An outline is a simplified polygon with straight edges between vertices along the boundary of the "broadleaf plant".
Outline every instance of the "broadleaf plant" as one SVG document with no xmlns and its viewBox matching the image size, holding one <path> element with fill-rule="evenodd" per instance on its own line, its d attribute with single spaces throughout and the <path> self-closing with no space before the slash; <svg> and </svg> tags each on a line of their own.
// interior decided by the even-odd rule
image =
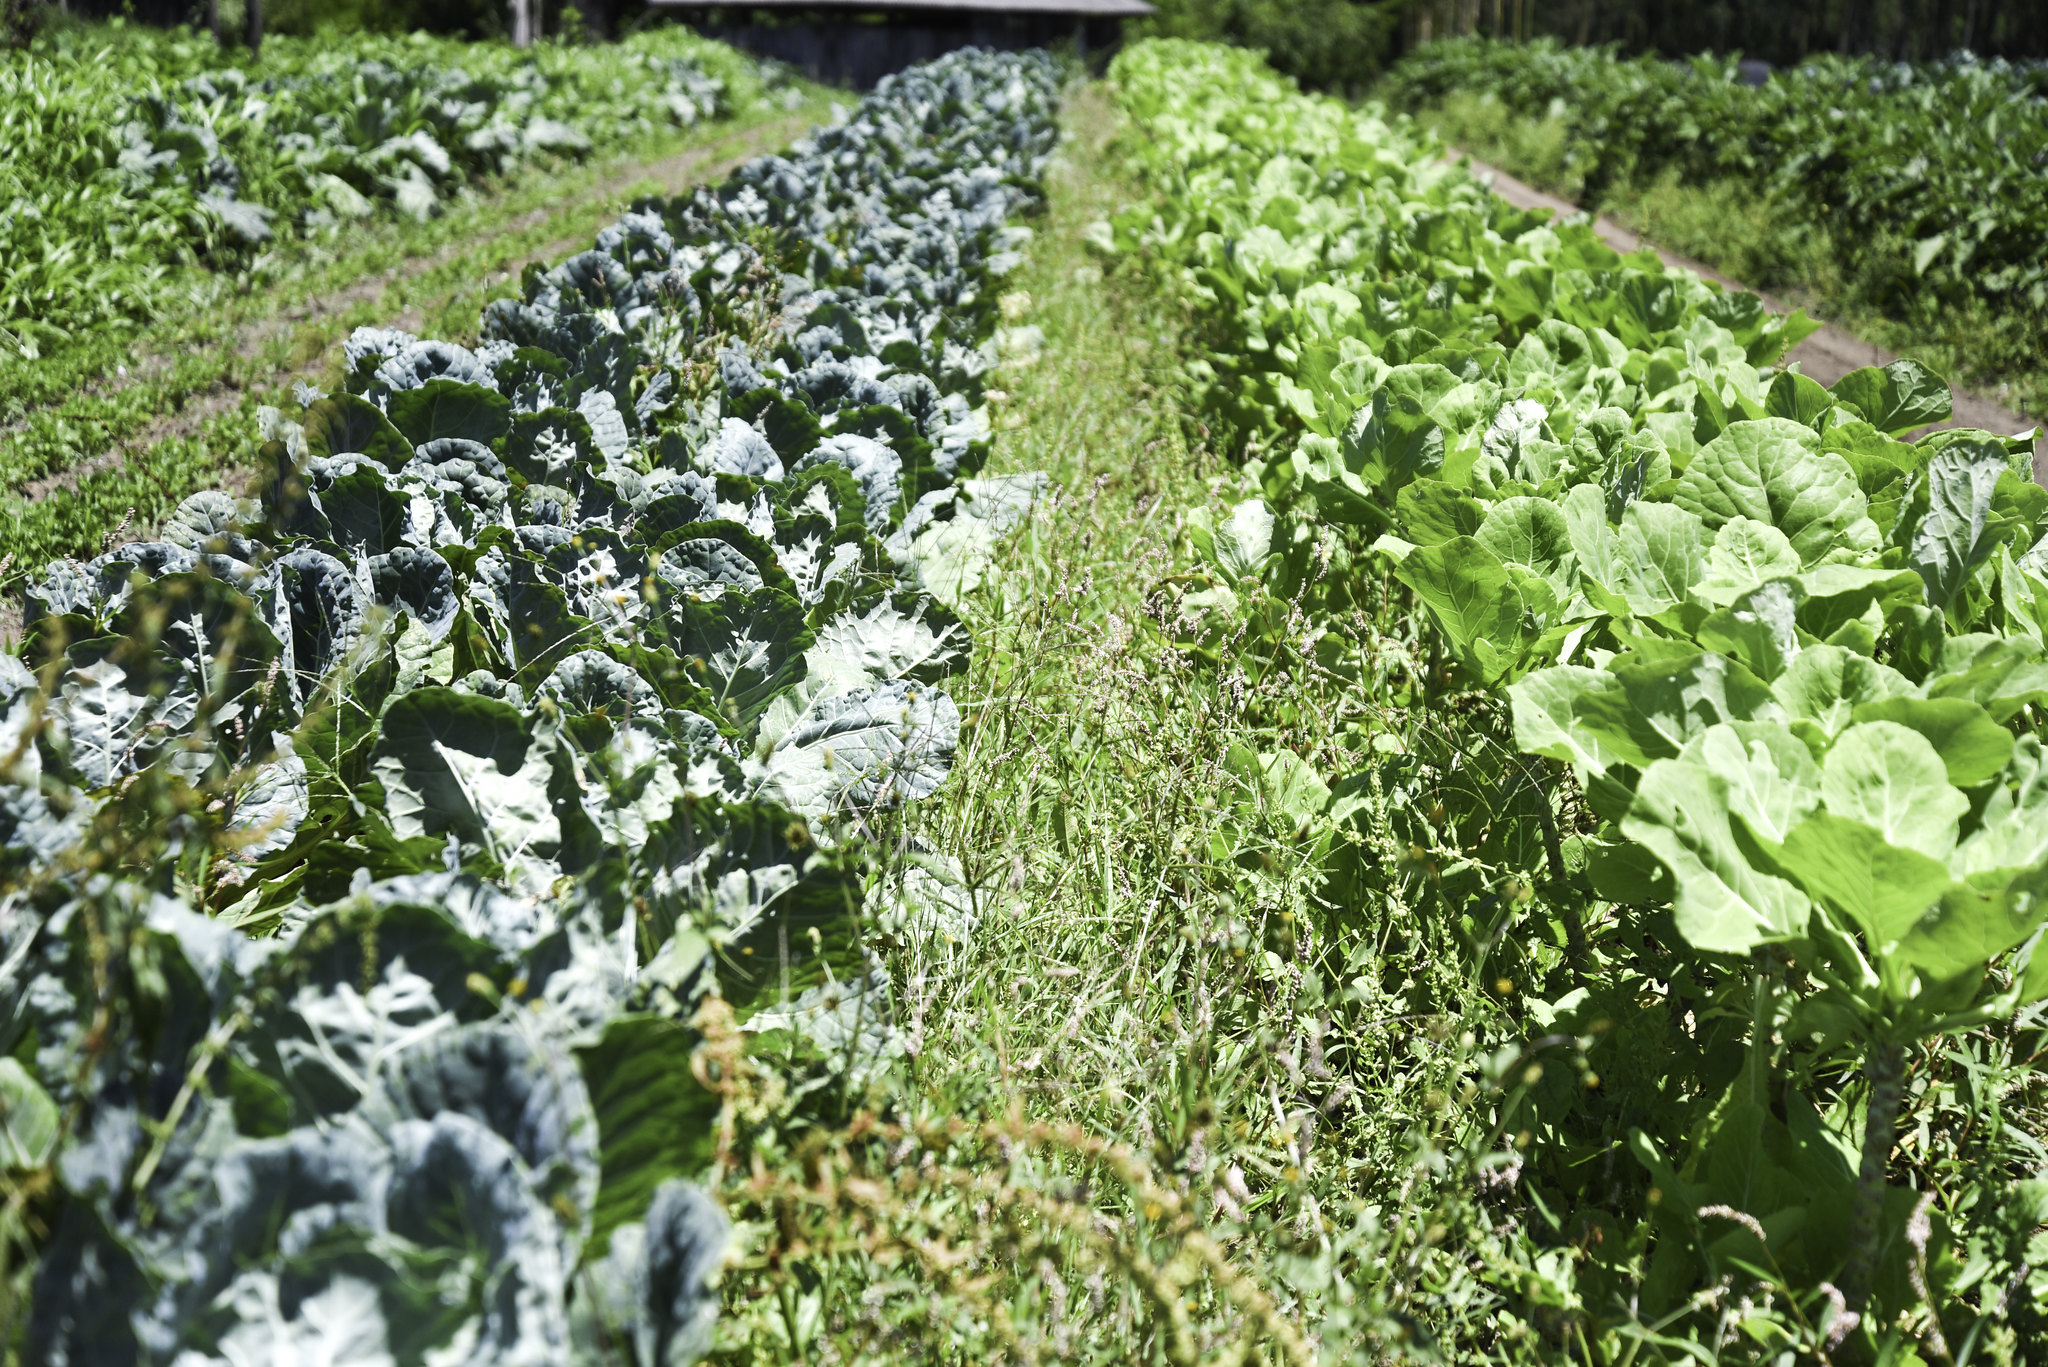
<svg viewBox="0 0 2048 1367">
<path fill-rule="evenodd" d="M 1204 632 L 1175 638 L 1347 684 L 1358 696 L 1352 772 L 1323 775 L 1330 954 L 1359 954 L 1358 925 L 1397 938 L 1428 918 L 1466 947 L 1470 973 L 1540 1025 L 1601 1061 L 1597 1092 L 1541 1083 L 1448 1107 L 1438 1133 L 1472 1146 L 1519 1126 L 1530 1222 L 1575 1245 L 1587 1356 L 1722 1351 L 1709 1307 L 1735 1282 L 1784 1299 L 1787 1315 L 1754 1330 L 1769 1351 L 1880 1355 L 1903 1317 L 1932 1313 L 1955 1333 L 2005 1314 L 2002 1301 L 1914 1288 L 1908 1259 L 1987 1241 L 1957 1204 L 1934 1245 L 1907 1227 L 1918 1197 L 1891 1184 L 1907 1061 L 1924 1042 L 2003 1030 L 2048 988 L 2037 945 L 2048 919 L 2048 816 L 2041 793 L 2048 687 L 2043 625 L 2048 496 L 2028 480 L 2033 434 L 1914 430 L 1949 416 L 1946 382 L 1914 360 L 1854 372 L 1828 388 L 1777 362 L 1812 326 L 1655 258 L 1612 251 L 1584 224 L 1511 208 L 1479 187 L 1398 116 L 1299 93 L 1248 54 L 1159 40 L 1121 52 L 1111 71 L 1148 197 L 1097 230 L 1098 245 L 1158 272 L 1198 316 L 1185 361 L 1207 431 L 1244 461 L 1227 501 L 1253 497 L 1269 556 L 1258 576 L 1222 572 L 1216 511 L 1191 512 L 1193 557 L 1230 588 L 1202 599 Z M 2009 1199 L 1992 1179 L 1968 1198 L 1990 1212 Z M 1497 1241 L 1463 1253 L 1483 1264 L 1508 1257 Z"/>
</svg>

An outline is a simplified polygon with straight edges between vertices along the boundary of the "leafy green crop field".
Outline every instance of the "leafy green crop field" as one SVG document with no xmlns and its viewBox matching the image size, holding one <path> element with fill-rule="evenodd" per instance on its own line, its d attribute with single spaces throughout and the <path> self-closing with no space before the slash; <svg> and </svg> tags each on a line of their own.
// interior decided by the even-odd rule
<svg viewBox="0 0 2048 1367">
<path fill-rule="evenodd" d="M 1476 38 L 1424 45 L 1394 65 L 1377 90 L 1390 104 L 1429 120 L 1445 138 L 1574 200 L 1618 214 L 1654 240 L 1751 284 L 1815 301 L 1863 335 L 2004 395 L 2007 408 L 2038 412 L 2048 399 L 2048 250 L 2037 227 L 2047 207 L 2040 168 L 2048 156 L 2048 79 L 2040 65 L 1963 57 L 1924 65 L 1819 57 L 1775 73 L 1760 87 L 1742 82 L 1733 57 L 1679 63 L 1560 45 L 1553 40 L 1522 44 Z"/>
<path fill-rule="evenodd" d="M 784 1080 L 778 1121 L 829 1115 L 889 1050 L 885 982 L 864 943 L 885 928 L 958 924 L 948 865 L 870 888 L 863 824 L 938 787 L 957 747 L 960 714 L 944 688 L 972 644 L 937 592 L 973 574 L 982 545 L 1030 504 L 1030 482 L 975 481 L 988 435 L 978 407 L 996 313 L 986 282 L 1014 266 L 1054 128 L 1057 70 L 1047 57 L 971 54 L 924 66 L 789 148 L 686 195 L 643 199 L 573 256 L 527 266 L 516 294 L 486 304 L 474 348 L 388 326 L 353 330 L 337 386 L 257 413 L 263 478 L 253 500 L 210 489 L 182 499 L 159 540 L 127 542 L 87 562 L 57 561 L 30 583 L 24 652 L 8 655 L 6 1165 L 43 1178 L 8 1182 L 9 1333 L 20 1360 L 267 1360 L 287 1345 L 329 1360 L 693 1360 L 709 1343 L 729 1222 L 698 1182 L 733 1152 L 720 1100 L 743 1063 Z M 76 1166 L 104 1143 L 112 1168 Z"/>
<path fill-rule="evenodd" d="M 1489 1301 L 1559 1352 L 1601 1360 L 1730 1356 L 1863 1360 L 2034 1353 L 2030 1239 L 2042 1216 L 2036 1113 L 2022 1103 L 2048 972 L 2034 965 L 2048 855 L 2042 782 L 2048 568 L 2039 549 L 2048 494 L 2031 482 L 2027 439 L 1950 430 L 1907 444 L 1898 435 L 1948 415 L 1947 385 L 1910 360 L 1822 386 L 1770 366 L 1801 333 L 1802 322 L 1485 196 L 1406 126 L 1292 92 L 1248 57 L 1216 49 L 1146 44 L 1112 70 L 1153 193 L 1101 234 L 1196 301 L 1187 365 L 1201 411 L 1245 461 L 1239 504 L 1189 524 L 1203 563 L 1178 601 L 1190 642 L 1352 680 L 1364 705 L 1346 764 L 1301 773 L 1301 755 L 1261 757 L 1272 794 L 1338 850 L 1320 897 L 1332 939 L 1400 944 L 1430 924 L 1450 933 L 1470 984 L 1447 1019 L 1461 1081 L 1443 1096 L 1431 1128 L 1501 1215 L 1442 1222 L 1419 1275 L 1470 1296 L 1434 1307 L 1463 1348 L 1484 1351 L 1500 1329 L 1458 1319 Z M 1391 1015 L 1430 1018 L 1448 1007 L 1395 952 L 1351 983 Z"/>
<path fill-rule="evenodd" d="M 762 76 L 746 58 L 672 27 L 602 49 L 547 45 L 527 50 L 413 38 L 273 39 L 259 64 L 188 30 L 168 32 L 118 25 L 59 26 L 0 65 L 0 191 L 11 203 L 0 245 L 0 346 L 22 360 L 60 354 L 102 331 L 213 302 L 275 268 L 277 251 L 296 240 L 331 238 L 349 223 L 383 214 L 425 219 L 472 185 L 539 159 L 579 156 L 672 126 L 692 126 L 755 100 Z M 10 402 L 36 401 L 41 392 L 11 388 Z"/>
<path fill-rule="evenodd" d="M 92 555 L 110 533 L 149 534 L 194 487 L 247 476 L 256 450 L 245 438 L 260 404 L 283 402 L 292 383 L 325 364 L 349 329 L 402 311 L 453 335 L 473 335 L 477 308 L 536 251 L 589 233 L 598 220 L 577 210 L 593 197 L 623 203 L 639 174 L 696 148 L 720 157 L 757 150 L 743 135 L 762 129 L 768 146 L 818 115 L 823 103 L 718 46 L 671 34 L 642 38 L 623 61 L 623 104 L 594 98 L 605 59 L 592 50 L 541 48 L 524 61 L 503 50 L 426 41 L 277 45 L 254 74 L 226 64 L 210 42 L 138 29 L 66 28 L 37 50 L 8 57 L 12 74 L 68 93 L 25 98 L 14 125 L 17 187 L 49 198 L 59 210 L 12 220 L 18 278 L 90 250 L 83 234 L 113 232 L 65 178 L 80 175 L 156 226 L 100 259 L 101 274 L 145 283 L 102 298 L 81 278 L 17 301 L 46 327 L 0 349 L 0 545 L 14 589 L 56 555 Z M 211 212 L 185 181 L 136 196 L 116 152 L 87 168 L 62 161 L 89 155 L 69 143 L 90 126 L 101 143 L 121 141 L 127 110 L 207 81 L 255 84 L 241 104 L 200 109 L 255 179 L 239 191 L 270 214 L 267 240 L 198 253 L 195 234 Z M 361 215 L 340 223 L 301 193 L 309 172 L 263 97 L 264 84 L 317 87 L 330 102 L 352 90 L 343 67 L 384 81 L 378 117 L 345 125 L 330 110 L 305 112 L 328 143 L 315 159 L 367 187 Z M 497 125 L 553 116 L 561 144 L 434 159 L 424 150 Z M 409 208 L 393 197 L 393 141 L 445 170 L 408 172 Z M 393 136 L 363 152 L 344 142 L 381 129 Z"/>
<path fill-rule="evenodd" d="M 181 490 L 157 540 L 124 543 L 32 575 L 20 653 L 0 657 L 0 1296 L 10 1361 L 671 1364 L 2030 1363 L 2048 1356 L 2048 1114 L 2038 1080 L 2048 976 L 2048 506 L 2024 435 L 1919 429 L 1946 415 L 1947 384 L 1912 360 L 1821 386 L 1779 363 L 1812 324 L 1492 198 L 1406 118 L 1301 93 L 1249 52 L 1151 40 L 1090 82 L 1038 55 L 958 54 L 913 70 L 711 187 L 646 197 L 501 289 L 433 294 L 440 339 L 410 315 L 349 322 L 339 362 L 251 413 L 255 496 Z"/>
</svg>

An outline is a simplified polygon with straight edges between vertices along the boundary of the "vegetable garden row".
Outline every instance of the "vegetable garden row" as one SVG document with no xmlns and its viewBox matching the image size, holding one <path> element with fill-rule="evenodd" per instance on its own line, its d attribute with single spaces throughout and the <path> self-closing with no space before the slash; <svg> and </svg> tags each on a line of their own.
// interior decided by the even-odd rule
<svg viewBox="0 0 2048 1367">
<path fill-rule="evenodd" d="M 971 649 L 958 620 L 920 585 L 1017 513 L 1017 489 L 971 478 L 988 449 L 979 403 L 996 313 L 988 282 L 1013 264 L 1054 134 L 1057 70 L 1048 59 L 967 52 L 888 80 L 847 118 L 682 199 L 638 204 L 579 255 L 527 271 L 522 295 L 490 306 L 477 350 L 378 328 L 351 337 L 346 388 L 265 417 L 261 499 L 194 494 L 155 540 L 53 568 L 31 589 L 30 640 L 4 661 L 7 896 L 0 911 L 0 1079 L 12 1168 L 48 1169 L 26 1360 L 50 1362 L 354 1361 L 686 1363 L 706 1346 L 726 1222 L 696 1185 L 718 1146 L 719 1098 L 691 1072 L 700 1029 L 734 1037 L 816 1109 L 890 1046 L 885 983 L 861 936 L 877 920 L 932 915 L 943 860 L 876 886 L 861 838 L 871 814 L 929 794 L 947 774 L 960 721 L 943 685 Z"/>
<path fill-rule="evenodd" d="M 538 155 L 574 156 L 623 143 L 659 127 L 693 124 L 755 98 L 760 79 L 750 63 L 729 50 L 669 27 L 602 49 L 546 46 L 528 51 L 427 39 L 274 40 L 258 73 L 243 69 L 205 36 L 118 29 L 109 44 L 100 32 L 64 30 L 0 66 L 0 195 L 10 206 L 0 225 L 0 347 L 28 360 L 87 341 L 101 331 L 201 302 L 261 268 L 279 243 L 318 235 L 381 211 L 423 218 L 480 177 L 503 176 Z"/>
<path fill-rule="evenodd" d="M 1593 206 L 1622 186 L 1640 191 L 1667 176 L 1688 187 L 1726 186 L 1784 224 L 1833 241 L 1833 267 L 1857 296 L 1903 324 L 1933 329 L 1969 309 L 1974 330 L 2001 334 L 1971 339 L 1980 363 L 1999 373 L 2037 372 L 2048 305 L 2048 245 L 2037 227 L 2048 210 L 2048 66 L 1959 57 L 1917 65 L 1819 56 L 1748 85 L 1733 57 L 1674 62 L 1543 42 L 1521 44 L 1477 38 L 1424 45 L 1392 67 L 1379 91 L 1394 107 L 1419 113 L 1457 99 L 1492 104 L 1522 129 L 1555 120 L 1561 131 L 1557 187 Z"/>
<path fill-rule="evenodd" d="M 1206 572 L 1182 587 L 1177 617 L 1190 642 L 1251 673 L 1296 667 L 1345 675 L 1366 697 L 1355 774 L 1329 774 L 1321 822 L 1335 823 L 1327 933 L 1397 943 L 1423 918 L 1459 929 L 1470 975 L 1526 1023 L 1527 1036 L 1490 1041 L 1532 1065 L 1491 1100 L 1468 1087 L 1465 1143 L 1507 1147 L 1528 1215 L 1562 1257 L 1500 1293 L 1540 1322 L 1544 1305 L 1583 1308 L 1569 1351 L 1595 1362 L 1720 1350 L 1736 1332 L 1759 1353 L 1883 1360 L 1909 1342 L 1977 1345 L 2012 1305 L 2041 1296 L 2039 1152 L 2015 1131 L 1921 1135 L 1909 1159 L 1899 1150 L 1901 1101 L 1936 1058 L 1975 1058 L 2048 995 L 2048 956 L 2035 952 L 2048 905 L 2048 492 L 2030 482 L 2030 441 L 1962 430 L 1903 436 L 1948 415 L 1947 385 L 1911 361 L 1853 373 L 1830 389 L 1772 365 L 1810 326 L 1689 275 L 1491 198 L 1407 125 L 1296 90 L 1238 50 L 1159 41 L 1122 52 L 1110 71 L 1151 196 L 1103 228 L 1104 247 L 1139 258 L 1195 303 L 1186 363 L 1204 421 L 1245 454 L 1242 504 L 1195 521 Z M 1991 259 L 1954 256 L 1979 280 Z M 1985 252 L 2022 235 L 1970 237 Z"/>
<path fill-rule="evenodd" d="M 254 464 L 253 415 L 358 323 L 404 307 L 472 340 L 475 311 L 489 275 L 597 227 L 548 196 L 582 196 L 623 164 L 733 137 L 748 154 L 777 144 L 754 130 L 803 93 L 751 60 L 675 29 L 641 35 L 604 50 L 545 45 L 521 54 L 499 46 L 365 36 L 268 44 L 262 64 L 242 67 L 205 38 L 121 25 L 57 27 L 26 51 L 0 54 L 0 521 L 0 575 L 12 595 L 53 556 L 92 555 L 114 531 L 149 533 L 193 487 Z"/>
</svg>

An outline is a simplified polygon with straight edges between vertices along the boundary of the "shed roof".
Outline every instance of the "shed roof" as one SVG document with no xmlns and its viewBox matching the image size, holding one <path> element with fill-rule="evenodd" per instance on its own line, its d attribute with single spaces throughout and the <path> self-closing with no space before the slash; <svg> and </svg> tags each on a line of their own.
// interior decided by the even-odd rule
<svg viewBox="0 0 2048 1367">
<path fill-rule="evenodd" d="M 704 8 L 815 9 L 967 12 L 989 14 L 1047 14 L 1083 17 L 1139 17 L 1154 13 L 1154 6 L 1142 0 L 649 0 L 652 4 Z"/>
</svg>

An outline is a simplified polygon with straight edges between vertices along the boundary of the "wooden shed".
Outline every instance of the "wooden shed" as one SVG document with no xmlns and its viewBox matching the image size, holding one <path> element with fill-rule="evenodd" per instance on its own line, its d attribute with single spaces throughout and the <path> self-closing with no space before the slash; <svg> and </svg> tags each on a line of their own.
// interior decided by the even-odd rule
<svg viewBox="0 0 2048 1367">
<path fill-rule="evenodd" d="M 1120 38 L 1123 21 L 1155 12 L 1146 0 L 650 0 L 650 4 L 678 13 L 704 34 L 753 53 L 784 61 L 816 80 L 865 89 L 887 74 L 968 45 L 1013 50 L 1067 43 L 1084 56 L 1113 47 Z"/>
</svg>

